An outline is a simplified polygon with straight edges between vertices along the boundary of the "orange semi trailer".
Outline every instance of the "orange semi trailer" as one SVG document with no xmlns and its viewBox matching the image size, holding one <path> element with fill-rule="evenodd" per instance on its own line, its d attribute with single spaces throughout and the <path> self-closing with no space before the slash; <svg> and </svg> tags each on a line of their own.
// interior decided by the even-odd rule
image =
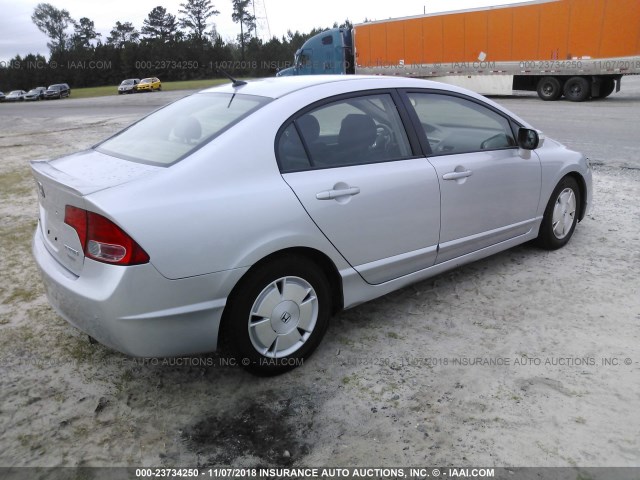
<svg viewBox="0 0 640 480">
<path fill-rule="evenodd" d="M 461 85 L 488 94 L 510 93 L 513 89 L 537 91 L 542 100 L 556 100 L 563 95 L 572 102 L 605 97 L 619 90 L 623 74 L 640 74 L 640 0 L 538 0 L 515 4 L 365 23 L 354 26 L 351 32 L 340 29 L 342 35 L 336 35 L 336 42 L 329 43 L 325 33 L 318 35 L 320 42 L 310 39 L 307 43 L 317 48 L 308 48 L 306 43 L 297 54 L 294 68 L 282 74 L 331 73 L 322 71 L 322 60 L 328 58 L 322 48 L 332 48 L 343 51 L 344 62 L 341 73 L 398 75 L 424 78 L 428 77 Z"/>
</svg>

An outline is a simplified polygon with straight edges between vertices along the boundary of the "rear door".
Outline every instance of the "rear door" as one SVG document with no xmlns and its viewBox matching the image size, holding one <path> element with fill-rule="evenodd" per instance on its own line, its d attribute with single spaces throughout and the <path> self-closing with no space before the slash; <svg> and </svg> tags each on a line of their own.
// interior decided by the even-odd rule
<svg viewBox="0 0 640 480">
<path fill-rule="evenodd" d="M 324 234 L 368 283 L 377 284 L 429 267 L 435 263 L 440 227 L 440 192 L 435 169 L 425 158 L 414 154 L 407 131 L 390 92 L 378 92 L 345 97 L 325 103 L 303 112 L 282 128 L 277 145 L 278 160 L 284 178 L 310 216 Z"/>
</svg>

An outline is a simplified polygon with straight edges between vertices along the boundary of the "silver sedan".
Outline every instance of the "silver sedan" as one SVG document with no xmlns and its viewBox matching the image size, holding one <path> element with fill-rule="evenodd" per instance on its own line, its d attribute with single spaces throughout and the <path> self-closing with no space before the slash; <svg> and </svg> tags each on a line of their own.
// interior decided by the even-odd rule
<svg viewBox="0 0 640 480">
<path fill-rule="evenodd" d="M 591 205 L 592 175 L 587 158 L 544 136 L 521 119 L 490 100 L 463 89 L 429 81 L 386 77 L 320 76 L 269 79 L 247 83 L 237 82 L 200 92 L 161 109 L 87 151 L 48 161 L 31 162 L 39 197 L 39 221 L 32 247 L 52 306 L 73 325 L 109 347 L 134 356 L 173 356 L 214 351 L 223 339 L 247 368 L 269 374 L 283 372 L 310 355 L 321 341 L 333 314 L 455 267 L 535 239 L 542 248 L 555 249 L 566 244 Z"/>
</svg>

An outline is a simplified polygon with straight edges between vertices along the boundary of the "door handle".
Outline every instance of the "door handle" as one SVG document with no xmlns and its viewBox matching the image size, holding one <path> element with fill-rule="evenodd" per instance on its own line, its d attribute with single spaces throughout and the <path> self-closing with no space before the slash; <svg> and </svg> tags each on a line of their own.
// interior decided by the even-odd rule
<svg viewBox="0 0 640 480">
<path fill-rule="evenodd" d="M 470 170 L 466 170 L 468 171 L 456 172 L 452 172 L 445 174 L 441 177 L 445 180 L 456 180 L 472 176 L 473 172 Z"/>
<path fill-rule="evenodd" d="M 317 193 L 316 198 L 319 200 L 329 200 L 336 199 L 342 197 L 348 196 L 352 196 L 356 195 L 360 193 L 360 187 L 349 187 L 344 189 L 334 190 L 325 191 Z"/>
</svg>

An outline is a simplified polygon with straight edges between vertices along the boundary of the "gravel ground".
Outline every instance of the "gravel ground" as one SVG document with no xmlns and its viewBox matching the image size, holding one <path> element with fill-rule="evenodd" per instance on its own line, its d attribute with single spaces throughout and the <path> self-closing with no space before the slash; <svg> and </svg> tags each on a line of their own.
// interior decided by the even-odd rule
<svg viewBox="0 0 640 480">
<path fill-rule="evenodd" d="M 66 100 L 40 111 L 0 105 L 0 272 L 0 466 L 297 466 L 390 466 L 413 465 L 500 466 L 639 466 L 640 376 L 640 123 L 636 120 L 640 99 L 640 77 L 628 80 L 622 92 L 605 101 L 574 104 L 566 102 L 544 103 L 529 95 L 496 99 L 557 139 L 588 154 L 596 164 L 594 210 L 579 226 L 572 241 L 564 249 L 550 253 L 525 245 L 407 288 L 337 315 L 318 351 L 300 369 L 276 378 L 257 378 L 214 355 L 169 361 L 142 362 L 87 342 L 87 338 L 56 315 L 48 305 L 29 248 L 37 220 L 36 199 L 27 161 L 76 151 L 106 137 L 173 96 L 135 96 L 136 106 L 114 111 L 128 99 Z M 69 109 L 55 120 L 62 106 Z"/>
</svg>

